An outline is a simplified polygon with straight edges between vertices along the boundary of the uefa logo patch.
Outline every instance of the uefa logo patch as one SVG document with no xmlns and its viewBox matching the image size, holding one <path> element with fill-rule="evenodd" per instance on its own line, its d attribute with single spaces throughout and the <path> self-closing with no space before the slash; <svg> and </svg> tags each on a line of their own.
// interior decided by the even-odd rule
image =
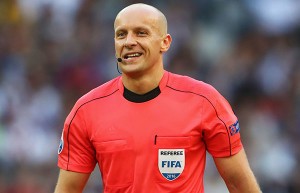
<svg viewBox="0 0 300 193">
<path fill-rule="evenodd" d="M 158 164 L 159 170 L 163 177 L 170 181 L 172 181 L 176 179 L 180 176 L 184 169 L 185 165 L 185 153 L 184 149 L 159 149 L 158 154 Z"/>
<path fill-rule="evenodd" d="M 64 146 L 63 135 L 63 133 L 60 140 L 60 143 L 58 149 L 58 153 L 59 155 L 62 151 Z"/>
<path fill-rule="evenodd" d="M 232 136 L 236 134 L 237 133 L 239 133 L 240 129 L 240 128 L 239 124 L 238 119 L 235 123 L 229 126 L 230 135 Z"/>
</svg>

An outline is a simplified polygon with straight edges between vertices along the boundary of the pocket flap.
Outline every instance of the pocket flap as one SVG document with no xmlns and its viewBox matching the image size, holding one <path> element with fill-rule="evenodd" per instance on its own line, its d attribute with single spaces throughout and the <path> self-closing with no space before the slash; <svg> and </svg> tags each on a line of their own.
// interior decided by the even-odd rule
<svg viewBox="0 0 300 193">
<path fill-rule="evenodd" d="M 119 139 L 121 140 L 116 140 L 101 142 L 96 142 L 95 145 L 97 150 L 101 152 L 108 152 L 119 151 L 123 150 L 128 149 L 128 144 L 126 140 L 125 140 Z"/>
<path fill-rule="evenodd" d="M 157 136 L 156 139 L 156 144 L 158 147 L 167 148 L 186 148 L 191 146 L 191 138 L 188 136 Z"/>
</svg>

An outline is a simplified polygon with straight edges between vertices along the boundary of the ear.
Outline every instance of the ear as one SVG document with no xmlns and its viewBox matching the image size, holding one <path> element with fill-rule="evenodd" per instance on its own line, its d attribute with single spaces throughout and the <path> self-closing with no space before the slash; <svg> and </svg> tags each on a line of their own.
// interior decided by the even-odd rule
<svg viewBox="0 0 300 193">
<path fill-rule="evenodd" d="M 167 34 L 164 38 L 161 43 L 161 47 L 160 52 L 163 53 L 167 51 L 170 47 L 172 40 L 172 38 L 170 34 Z"/>
</svg>

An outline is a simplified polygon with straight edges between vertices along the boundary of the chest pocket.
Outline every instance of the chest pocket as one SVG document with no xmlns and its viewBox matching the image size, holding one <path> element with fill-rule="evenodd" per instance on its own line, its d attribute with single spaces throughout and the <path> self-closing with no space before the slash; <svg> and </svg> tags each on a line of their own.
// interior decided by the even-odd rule
<svg viewBox="0 0 300 193">
<path fill-rule="evenodd" d="M 188 173 L 188 167 L 186 167 L 187 161 L 187 156 L 189 153 L 192 143 L 191 137 L 187 136 L 181 136 L 183 137 L 178 136 L 174 137 L 170 136 L 156 136 L 155 141 L 156 155 L 156 159 L 154 169 L 155 167 L 155 177 L 157 182 L 176 183 L 180 181 L 185 178 L 186 173 Z"/>
<path fill-rule="evenodd" d="M 176 136 L 177 137 L 160 136 L 156 136 L 155 139 L 155 145 L 159 148 L 187 148 L 191 146 L 191 137 L 187 136 L 180 137 Z"/>
<path fill-rule="evenodd" d="M 106 189 L 112 189 L 110 190 L 118 189 L 118 191 L 126 191 L 132 187 L 134 176 L 135 161 L 135 157 L 132 146 L 127 140 L 123 139 L 117 139 L 119 140 L 114 140 L 102 142 L 95 142 L 94 147 L 95 145 L 97 159 L 99 164 L 102 175 L 103 181 Z M 108 192 L 113 192 L 112 190 Z"/>
<path fill-rule="evenodd" d="M 157 189 L 161 191 L 168 189 L 171 192 L 181 192 L 182 189 L 186 190 L 187 187 L 192 186 L 191 182 L 200 179 L 201 173 L 201 162 L 205 160 L 205 145 L 202 140 L 200 136 L 156 136 L 155 142 L 156 158 L 154 168 L 155 180 L 157 183 Z M 201 183 L 200 181 L 196 183 Z"/>
</svg>

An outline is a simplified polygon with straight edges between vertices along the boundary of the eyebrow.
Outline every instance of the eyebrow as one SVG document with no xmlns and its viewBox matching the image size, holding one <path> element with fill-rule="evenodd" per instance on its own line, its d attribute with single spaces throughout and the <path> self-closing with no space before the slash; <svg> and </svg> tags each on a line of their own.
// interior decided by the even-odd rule
<svg viewBox="0 0 300 193">
<path fill-rule="evenodd" d="M 135 27 L 131 30 L 136 31 L 140 31 L 143 30 L 141 31 L 151 32 L 150 27 L 142 27 L 138 26 L 140 27 Z M 115 35 L 116 34 L 120 32 L 124 32 L 128 31 L 128 30 L 122 27 L 121 27 L 115 31 Z"/>
</svg>

